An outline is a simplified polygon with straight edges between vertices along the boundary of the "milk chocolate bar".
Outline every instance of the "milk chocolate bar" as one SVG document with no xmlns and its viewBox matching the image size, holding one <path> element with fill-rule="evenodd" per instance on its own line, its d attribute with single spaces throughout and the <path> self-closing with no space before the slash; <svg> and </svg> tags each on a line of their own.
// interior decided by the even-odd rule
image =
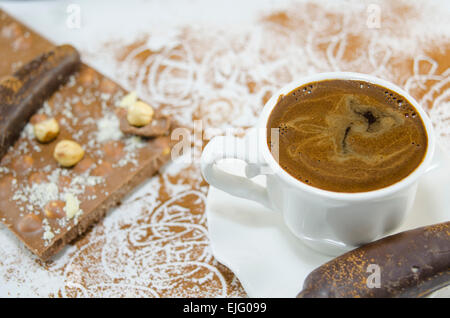
<svg viewBox="0 0 450 318">
<path fill-rule="evenodd" d="M 154 174 L 170 157 L 171 140 L 168 136 L 145 138 L 124 134 L 120 129 L 120 122 L 115 112 L 121 101 L 128 93 L 116 83 L 82 62 L 79 69 L 68 78 L 66 83 L 60 86 L 43 104 L 25 125 L 19 137 L 0 160 L 0 221 L 7 227 L 35 254 L 43 260 L 47 260 L 85 231 L 95 222 L 101 218 L 135 187 Z M 54 49 L 54 45 L 0 10 L 0 76 L 13 74 L 29 61 L 43 53 Z M 60 140 L 70 140 L 79 144 L 84 150 L 84 158 L 69 169 L 60 165 L 53 156 L 54 149 Z M 43 117 L 55 119 L 61 129 L 55 139 L 46 143 L 39 142 L 34 135 L 33 124 Z"/>
<path fill-rule="evenodd" d="M 423 297 L 434 291 L 450 284 L 450 222 L 446 222 L 399 233 L 371 243 L 344 254 L 321 266 L 309 274 L 304 283 L 303 290 L 297 297 L 303 298 L 324 297 L 340 298 L 345 297 Z"/>
<path fill-rule="evenodd" d="M 7 150 L 19 136 L 26 123 L 29 119 L 48 97 L 76 70 L 80 63 L 80 57 L 78 53 L 72 46 L 66 45 L 62 45 L 42 54 L 27 64 L 23 66 L 12 75 L 4 78 L 0 82 L 0 158 L 5 154 Z"/>
</svg>

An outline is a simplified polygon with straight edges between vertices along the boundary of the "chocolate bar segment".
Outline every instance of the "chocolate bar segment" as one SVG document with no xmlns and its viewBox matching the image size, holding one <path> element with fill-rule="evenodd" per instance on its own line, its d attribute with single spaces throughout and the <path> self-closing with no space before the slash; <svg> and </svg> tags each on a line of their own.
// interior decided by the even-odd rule
<svg viewBox="0 0 450 318">
<path fill-rule="evenodd" d="M 128 93 L 116 83 L 85 64 L 81 63 L 78 71 L 69 76 L 67 83 L 63 84 L 43 103 L 23 129 L 19 137 L 0 160 L 0 220 L 27 247 L 42 260 L 47 260 L 84 232 L 116 205 L 135 187 L 156 173 L 161 166 L 170 159 L 170 149 L 172 142 L 168 136 L 147 138 L 124 134 L 120 129 L 119 120 L 115 112 L 120 102 Z M 16 72 L 22 65 L 54 47 L 50 42 L 0 10 L 0 75 L 5 76 Z M 85 152 L 83 159 L 71 168 L 62 167 L 53 156 L 54 149 L 61 140 L 72 140 L 79 144 Z M 36 139 L 33 126 L 45 117 L 54 119 L 59 124 L 60 130 L 55 139 L 43 144 Z M 6 86 L 16 93 L 21 80 L 12 76 Z M 11 33 L 4 30 L 16 30 L 17 36 L 11 37 L 5 35 Z M 24 45 L 17 45 L 17 38 L 23 39 Z"/>
<path fill-rule="evenodd" d="M 62 83 L 66 82 L 69 77 L 78 67 L 80 63 L 80 57 L 77 51 L 71 45 L 63 45 L 54 48 L 54 49 L 39 56 L 19 69 L 11 76 L 5 78 L 0 81 L 0 159 L 4 155 L 10 146 L 16 141 L 25 125 L 30 118 Z"/>
<path fill-rule="evenodd" d="M 133 126 L 128 123 L 127 116 L 127 112 L 124 108 L 119 108 L 116 113 L 119 119 L 120 123 L 120 128 L 122 132 L 126 134 L 130 134 L 145 137 L 153 137 L 167 135 L 171 127 L 171 121 L 169 117 L 160 115 L 155 116 L 150 123 L 144 126 L 140 127 Z"/>
<path fill-rule="evenodd" d="M 308 275 L 304 283 L 303 290 L 297 297 L 304 298 L 329 297 L 335 298 L 364 297 L 423 297 L 434 291 L 450 284 L 450 222 L 423 227 L 389 236 L 356 249 L 332 260 L 316 269 Z"/>
</svg>

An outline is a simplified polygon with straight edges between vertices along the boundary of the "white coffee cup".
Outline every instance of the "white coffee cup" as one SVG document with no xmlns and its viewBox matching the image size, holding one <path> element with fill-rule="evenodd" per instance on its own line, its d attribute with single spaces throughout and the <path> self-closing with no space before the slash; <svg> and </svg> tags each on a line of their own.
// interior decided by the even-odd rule
<svg viewBox="0 0 450 318">
<path fill-rule="evenodd" d="M 204 149 L 201 159 L 201 169 L 204 177 L 209 184 L 232 195 L 256 201 L 272 210 L 281 212 L 288 228 L 299 238 L 312 248 L 329 255 L 336 255 L 360 245 L 372 241 L 389 233 L 399 226 L 413 205 L 419 178 L 433 167 L 432 160 L 435 149 L 435 137 L 432 124 L 422 107 L 406 92 L 390 82 L 364 74 L 345 72 L 335 72 L 317 74 L 294 81 L 280 89 L 265 105 L 260 115 L 255 132 L 242 139 L 229 136 L 214 137 Z M 407 99 L 416 109 L 423 121 L 428 137 L 428 145 L 424 159 L 414 171 L 402 180 L 384 188 L 367 192 L 343 193 L 323 190 L 300 182 L 281 168 L 267 145 L 267 125 L 268 119 L 280 95 L 284 95 L 301 86 L 310 83 L 330 79 L 357 80 L 379 85 L 397 93 Z M 221 169 L 219 161 L 226 158 L 240 159 L 247 162 L 246 178 L 230 174 Z M 251 180 L 255 175 L 266 174 L 266 186 L 264 187 Z"/>
</svg>

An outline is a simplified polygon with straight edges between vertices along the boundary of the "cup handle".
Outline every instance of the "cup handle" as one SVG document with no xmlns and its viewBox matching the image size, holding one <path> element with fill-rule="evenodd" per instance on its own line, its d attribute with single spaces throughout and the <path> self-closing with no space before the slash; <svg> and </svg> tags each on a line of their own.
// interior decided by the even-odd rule
<svg viewBox="0 0 450 318">
<path fill-rule="evenodd" d="M 204 149 L 201 158 L 201 171 L 206 181 L 211 185 L 234 196 L 252 200 L 257 202 L 272 210 L 272 205 L 268 195 L 267 188 L 260 186 L 249 179 L 260 174 L 262 163 L 254 163 L 249 159 L 251 151 L 248 146 L 251 141 L 249 137 L 243 138 L 237 138 L 229 136 L 218 136 L 211 139 Z M 247 163 L 246 170 L 246 177 L 241 177 L 224 171 L 218 166 L 218 162 L 223 159 L 231 159 L 243 160 Z"/>
</svg>

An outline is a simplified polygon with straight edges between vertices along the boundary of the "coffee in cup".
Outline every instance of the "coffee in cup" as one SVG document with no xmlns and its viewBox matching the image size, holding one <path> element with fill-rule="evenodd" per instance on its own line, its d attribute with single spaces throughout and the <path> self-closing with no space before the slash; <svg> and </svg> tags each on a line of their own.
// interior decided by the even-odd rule
<svg viewBox="0 0 450 318">
<path fill-rule="evenodd" d="M 295 89 L 279 98 L 269 117 L 267 125 L 267 141 L 270 148 L 277 147 L 279 165 L 292 176 L 304 183 L 328 191 L 353 193 L 377 190 L 394 184 L 411 174 L 422 162 L 427 151 L 428 139 L 424 123 L 418 112 L 408 100 L 399 94 L 379 85 L 357 80 L 331 79 L 306 84 Z M 277 144 L 272 141 L 273 131 L 278 132 Z"/>
</svg>

